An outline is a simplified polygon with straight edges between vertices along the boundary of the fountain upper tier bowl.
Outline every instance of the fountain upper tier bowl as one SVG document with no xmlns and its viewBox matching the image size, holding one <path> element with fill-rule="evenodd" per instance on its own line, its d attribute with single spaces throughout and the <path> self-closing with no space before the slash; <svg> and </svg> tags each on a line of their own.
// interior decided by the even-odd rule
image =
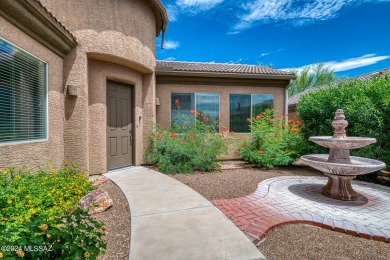
<svg viewBox="0 0 390 260">
<path fill-rule="evenodd" d="M 347 175 L 353 176 L 365 174 L 381 170 L 386 166 L 385 163 L 375 160 L 366 158 L 351 156 L 351 164 L 343 163 L 333 163 L 328 161 L 329 155 L 325 154 L 313 154 L 311 155 L 306 155 L 301 157 L 301 160 L 308 165 L 322 172 L 336 175 L 349 176 Z"/>
<path fill-rule="evenodd" d="M 321 146 L 326 147 L 332 149 L 342 149 L 346 150 L 353 149 L 357 149 L 368 145 L 373 143 L 377 143 L 375 138 L 357 137 L 335 138 L 331 136 L 313 136 L 315 137 L 310 137 L 309 140 Z"/>
</svg>

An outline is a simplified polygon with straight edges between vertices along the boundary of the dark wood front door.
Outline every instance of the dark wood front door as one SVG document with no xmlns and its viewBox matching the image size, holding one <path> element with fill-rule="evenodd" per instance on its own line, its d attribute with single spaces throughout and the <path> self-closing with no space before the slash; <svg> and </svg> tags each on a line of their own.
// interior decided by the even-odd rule
<svg viewBox="0 0 390 260">
<path fill-rule="evenodd" d="M 107 83 L 107 139 L 108 170 L 132 165 L 132 116 L 131 93 L 131 86 L 125 84 L 109 81 Z"/>
</svg>

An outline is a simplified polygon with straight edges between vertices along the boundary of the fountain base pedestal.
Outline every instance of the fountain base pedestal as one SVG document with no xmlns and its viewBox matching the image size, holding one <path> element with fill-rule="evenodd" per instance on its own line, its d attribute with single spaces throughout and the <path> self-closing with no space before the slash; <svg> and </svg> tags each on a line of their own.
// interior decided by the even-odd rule
<svg viewBox="0 0 390 260">
<path fill-rule="evenodd" d="M 322 192 L 322 194 L 328 197 L 335 199 L 346 201 L 352 201 L 356 200 L 360 196 L 359 195 L 352 187 L 352 180 L 357 177 L 356 176 L 352 176 L 334 175 L 326 173 L 323 173 L 328 177 L 328 181 L 327 184 L 323 187 Z"/>
</svg>

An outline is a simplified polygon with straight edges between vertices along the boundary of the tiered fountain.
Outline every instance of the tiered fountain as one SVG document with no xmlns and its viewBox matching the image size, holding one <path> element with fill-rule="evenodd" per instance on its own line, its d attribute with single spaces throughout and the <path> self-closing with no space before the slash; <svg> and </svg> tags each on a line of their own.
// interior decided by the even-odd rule
<svg viewBox="0 0 390 260">
<path fill-rule="evenodd" d="M 336 199 L 349 201 L 358 199 L 359 195 L 352 187 L 352 179 L 356 178 L 356 176 L 378 171 L 386 167 L 386 165 L 382 162 L 375 160 L 359 157 L 350 156 L 350 150 L 360 148 L 376 142 L 376 138 L 354 137 L 347 137 L 345 129 L 348 125 L 348 123 L 345 119 L 343 110 L 338 109 L 332 125 L 334 129 L 334 136 L 326 136 L 310 137 L 309 140 L 314 142 L 317 144 L 330 149 L 329 155 L 325 154 L 320 154 L 306 155 L 301 157 L 301 160 L 308 165 L 323 172 L 328 178 L 328 182 L 323 188 L 322 193 L 326 196 Z"/>
</svg>

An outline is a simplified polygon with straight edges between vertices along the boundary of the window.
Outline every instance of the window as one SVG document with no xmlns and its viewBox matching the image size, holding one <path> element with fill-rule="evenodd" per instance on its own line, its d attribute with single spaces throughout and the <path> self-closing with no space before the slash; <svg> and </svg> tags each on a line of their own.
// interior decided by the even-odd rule
<svg viewBox="0 0 390 260">
<path fill-rule="evenodd" d="M 260 114 L 267 109 L 273 109 L 273 104 L 274 96 L 270 94 L 230 94 L 230 107 L 229 109 L 230 113 L 230 117 L 229 130 L 238 133 L 249 133 L 249 123 L 246 118 L 251 118 L 256 115 Z"/>
<path fill-rule="evenodd" d="M 195 113 L 200 113 L 207 117 L 209 123 L 215 123 L 215 121 L 219 119 L 219 94 L 215 93 L 171 93 L 171 122 L 179 123 L 177 114 L 184 114 L 195 118 Z"/>
<path fill-rule="evenodd" d="M 40 60 L 19 48 L 11 44 L 0 38 L 0 143 L 47 139 L 47 104 L 46 97 L 47 93 L 46 86 L 46 63 Z"/>
</svg>

